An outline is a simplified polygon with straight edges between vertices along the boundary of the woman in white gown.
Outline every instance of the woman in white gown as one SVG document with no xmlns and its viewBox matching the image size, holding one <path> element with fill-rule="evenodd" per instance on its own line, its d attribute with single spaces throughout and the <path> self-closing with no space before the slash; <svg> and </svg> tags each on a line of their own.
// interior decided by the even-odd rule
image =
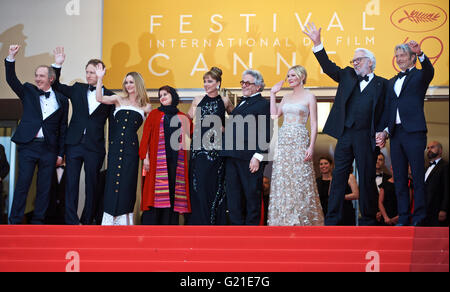
<svg viewBox="0 0 450 292">
<path fill-rule="evenodd" d="M 293 91 L 285 96 L 280 104 L 276 104 L 276 95 L 281 89 L 284 81 L 279 82 L 272 88 L 270 100 L 272 118 L 277 119 L 284 114 L 283 125 L 279 130 L 273 165 L 268 216 L 268 226 L 317 226 L 324 225 L 324 218 L 315 180 L 315 175 L 312 161 L 317 132 L 317 103 L 314 94 L 303 88 L 308 74 L 302 66 L 295 66 L 289 69 L 286 79 Z M 311 138 L 306 128 L 306 124 L 309 116 L 311 117 Z"/>
</svg>

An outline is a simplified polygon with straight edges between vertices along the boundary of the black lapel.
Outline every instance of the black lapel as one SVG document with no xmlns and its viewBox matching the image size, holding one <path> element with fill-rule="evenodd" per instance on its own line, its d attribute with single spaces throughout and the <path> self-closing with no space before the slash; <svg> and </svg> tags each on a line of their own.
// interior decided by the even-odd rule
<svg viewBox="0 0 450 292">
<path fill-rule="evenodd" d="M 232 114 L 236 114 L 241 113 L 247 108 L 256 102 L 261 95 L 260 94 L 249 98 L 247 99 L 243 105 L 236 107 Z"/>
<path fill-rule="evenodd" d="M 372 112 L 374 113 L 379 100 L 380 94 L 380 92 L 382 88 L 382 83 L 379 77 L 375 75 L 374 76 L 371 82 L 371 83 L 374 82 L 375 92 L 374 100 L 373 104 L 373 108 Z M 366 86 L 370 86 L 370 82 L 369 84 Z"/>
<path fill-rule="evenodd" d="M 411 79 L 413 74 L 416 74 L 414 73 L 418 70 L 414 67 L 410 69 L 408 75 L 404 78 L 406 78 L 403 83 L 401 90 L 400 95 L 404 92 L 404 90 L 406 87 L 408 83 Z"/>
<path fill-rule="evenodd" d="M 43 120 L 42 110 L 41 107 L 40 100 L 40 96 L 39 89 L 35 86 L 34 86 L 36 93 L 32 100 L 34 104 L 36 109 L 39 113 L 41 120 Z"/>
<path fill-rule="evenodd" d="M 442 157 L 441 159 L 435 166 L 428 176 L 426 181 L 428 181 L 430 178 L 431 177 L 442 167 L 443 163 Z"/>
<path fill-rule="evenodd" d="M 88 97 L 89 85 L 87 84 L 82 84 L 82 90 L 84 90 L 84 95 L 83 93 L 84 98 L 82 98 L 83 108 L 87 113 L 87 116 L 89 116 L 89 108 Z"/>
</svg>

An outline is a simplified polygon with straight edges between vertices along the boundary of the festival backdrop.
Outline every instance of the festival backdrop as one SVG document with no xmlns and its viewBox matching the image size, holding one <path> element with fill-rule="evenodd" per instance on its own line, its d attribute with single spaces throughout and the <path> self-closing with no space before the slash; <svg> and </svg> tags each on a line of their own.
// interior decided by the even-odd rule
<svg viewBox="0 0 450 292">
<path fill-rule="evenodd" d="M 289 0 L 265 1 L 248 0 L 244 1 L 233 0 L 221 1 L 197 0 L 184 1 L 176 0 L 134 0 L 130 1 L 105 0 L 103 15 L 103 59 L 109 69 L 104 83 L 111 88 L 120 88 L 125 74 L 131 71 L 139 71 L 146 81 L 147 88 L 157 88 L 165 84 L 181 88 L 202 88 L 202 75 L 214 65 L 223 70 L 223 87 L 238 87 L 244 70 L 248 68 L 261 70 L 268 87 L 283 79 L 289 67 L 296 64 L 304 65 L 308 72 L 307 86 L 335 87 L 336 83 L 322 73 L 312 52 L 312 43 L 302 31 L 308 22 L 314 22 L 317 27 L 321 27 L 323 42 L 331 59 L 341 67 L 348 66 L 356 48 L 362 47 L 373 51 L 377 59 L 375 74 L 388 78 L 396 74 L 397 70 L 394 60 L 394 46 L 415 39 L 421 46 L 437 70 L 431 86 L 449 86 L 449 26 L 448 22 L 449 4 L 448 0 L 419 0 L 415 2 L 410 0 L 347 0 L 337 1 L 331 0 L 311 1 Z"/>
</svg>

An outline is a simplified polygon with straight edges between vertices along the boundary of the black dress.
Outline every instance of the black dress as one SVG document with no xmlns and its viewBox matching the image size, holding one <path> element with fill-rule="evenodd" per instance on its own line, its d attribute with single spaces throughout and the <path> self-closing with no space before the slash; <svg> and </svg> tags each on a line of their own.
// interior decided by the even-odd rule
<svg viewBox="0 0 450 292">
<path fill-rule="evenodd" d="M 123 107 L 117 109 L 115 115 L 113 124 L 110 133 L 108 159 L 108 167 L 106 177 L 104 200 L 104 212 L 114 217 L 123 215 L 133 213 L 136 200 L 137 180 L 138 176 L 139 158 L 139 144 L 137 132 L 143 122 L 143 111 L 133 107 Z"/>
<path fill-rule="evenodd" d="M 343 210 L 342 212 L 343 216 L 338 224 L 338 225 L 351 226 L 356 225 L 356 215 L 355 210 L 353 206 L 353 201 L 348 200 L 344 200 L 342 206 Z M 324 215 L 326 215 L 328 210 L 329 191 L 330 185 L 331 180 L 324 180 L 320 177 L 316 179 L 316 181 L 319 195 L 322 208 Z M 344 194 L 348 194 L 352 193 L 351 187 L 348 183 Z"/>
<path fill-rule="evenodd" d="M 323 212 L 324 216 L 325 215 L 327 214 L 328 206 L 328 201 L 330 184 L 331 180 L 323 180 L 322 177 L 318 177 L 316 180 L 319 196 Z"/>
<path fill-rule="evenodd" d="M 192 225 L 226 225 L 226 204 L 224 186 L 224 180 L 225 168 L 223 156 L 222 158 L 217 150 L 217 145 L 221 146 L 222 128 L 225 124 L 225 106 L 221 97 L 212 98 L 206 95 L 199 104 L 197 108 L 201 111 L 201 115 L 196 117 L 193 140 L 191 144 L 190 173 L 190 188 L 191 208 L 192 212 L 187 218 L 187 224 Z M 201 126 L 208 116 L 215 116 L 221 123 L 220 128 L 212 123 L 210 127 Z M 204 144 L 205 141 L 210 143 Z"/>
</svg>

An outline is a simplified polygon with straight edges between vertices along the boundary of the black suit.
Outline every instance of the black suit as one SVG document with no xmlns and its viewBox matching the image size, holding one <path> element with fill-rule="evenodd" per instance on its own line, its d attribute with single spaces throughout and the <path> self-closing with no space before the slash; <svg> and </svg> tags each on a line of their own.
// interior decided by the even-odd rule
<svg viewBox="0 0 450 292">
<path fill-rule="evenodd" d="M 354 68 L 348 67 L 343 69 L 339 67 L 329 59 L 324 49 L 314 53 L 325 73 L 339 84 L 333 106 L 326 123 L 323 132 L 337 139 L 337 143 L 335 151 L 335 166 L 328 205 L 328 211 L 325 222 L 326 225 L 336 225 L 340 222 L 343 215 L 341 210 L 345 199 L 345 191 L 348 179 L 348 175 L 351 171 L 353 160 L 356 159 L 356 164 L 359 174 L 359 181 L 360 195 L 359 204 L 362 217 L 359 221 L 360 225 L 375 225 L 377 208 L 375 177 L 375 165 L 378 152 L 376 151 L 375 134 L 382 131 L 382 114 L 385 104 L 386 80 L 375 75 L 362 92 Z"/>
<path fill-rule="evenodd" d="M 76 225 L 80 223 L 77 212 L 79 193 L 79 184 L 81 168 L 84 162 L 85 178 L 85 188 L 86 198 L 81 221 L 85 225 L 92 224 L 94 215 L 95 206 L 99 195 L 97 188 L 99 176 L 99 172 L 103 164 L 105 153 L 105 139 L 104 128 L 106 120 L 111 116 L 115 106 L 100 104 L 92 114 L 89 114 L 89 108 L 88 97 L 89 85 L 82 83 L 76 83 L 72 86 L 63 85 L 59 81 L 61 68 L 55 68 L 57 77 L 53 87 L 67 96 L 71 100 L 73 113 L 67 133 L 66 142 L 66 170 L 67 174 L 66 195 L 66 210 L 65 215 L 67 224 Z M 104 89 L 104 95 L 115 95 L 111 91 Z"/>
<path fill-rule="evenodd" d="M 448 226 L 449 222 L 448 218 L 443 222 L 439 222 L 438 217 L 440 211 L 446 211 L 448 216 L 449 202 L 449 166 L 447 162 L 442 159 L 434 166 L 431 172 L 428 176 L 425 182 L 425 186 L 427 202 L 427 226 Z"/>
<path fill-rule="evenodd" d="M 55 91 L 56 100 L 59 107 L 55 112 L 44 120 L 41 107 L 40 100 L 41 93 L 37 87 L 29 83 L 22 84 L 18 79 L 15 72 L 15 62 L 9 62 L 5 60 L 6 76 L 7 82 L 12 89 L 20 99 L 23 107 L 23 114 L 19 125 L 11 140 L 18 145 L 19 171 L 9 221 L 12 224 L 21 224 L 24 213 L 27 195 L 34 173 L 36 165 L 38 165 L 37 189 L 34 214 L 31 224 L 42 224 L 44 221 L 45 213 L 48 205 L 51 182 L 50 178 L 55 168 L 57 156 L 64 157 L 64 141 L 66 133 L 68 109 L 68 101 L 66 97 Z M 41 127 L 44 135 L 44 141 L 39 141 L 35 139 Z"/>
<path fill-rule="evenodd" d="M 399 224 L 409 225 L 410 217 L 410 201 L 408 185 L 408 164 L 410 164 L 414 185 L 414 212 L 412 223 L 421 225 L 426 217 L 426 204 L 424 180 L 424 151 L 426 147 L 426 136 L 427 130 L 424 112 L 424 101 L 427 89 L 434 75 L 434 69 L 429 59 L 425 56 L 424 62 L 422 62 L 422 70 L 412 68 L 406 76 L 399 97 L 395 92 L 394 87 L 397 80 L 397 76 L 391 79 L 388 86 L 387 93 L 388 109 L 384 115 L 387 115 L 385 123 L 388 127 L 391 138 L 390 142 L 392 163 L 395 181 L 395 186 L 398 203 L 399 213 Z M 396 124 L 396 116 L 398 108 L 401 124 Z"/>
<path fill-rule="evenodd" d="M 270 143 L 271 133 L 270 103 L 259 94 L 249 98 L 244 103 L 234 109 L 230 116 L 237 122 L 234 126 L 231 120 L 227 118 L 223 142 L 223 149 L 220 156 L 226 157 L 226 173 L 225 178 L 228 209 L 230 213 L 230 221 L 232 225 L 258 225 L 261 218 L 262 183 L 264 163 L 261 163 L 259 169 L 256 173 L 251 173 L 249 169 L 249 165 L 252 158 L 255 153 L 264 154 L 268 153 L 268 146 L 266 150 L 263 144 L 259 143 L 260 139 L 268 144 Z M 247 123 L 239 123 L 239 121 L 255 122 L 254 127 Z"/>
<path fill-rule="evenodd" d="M 10 167 L 6 157 L 4 146 L 0 144 L 0 179 L 1 177 L 0 184 L 0 224 L 4 224 L 3 219 L 3 202 L 4 204 L 3 195 L 3 181 L 8 174 L 9 172 Z"/>
</svg>

